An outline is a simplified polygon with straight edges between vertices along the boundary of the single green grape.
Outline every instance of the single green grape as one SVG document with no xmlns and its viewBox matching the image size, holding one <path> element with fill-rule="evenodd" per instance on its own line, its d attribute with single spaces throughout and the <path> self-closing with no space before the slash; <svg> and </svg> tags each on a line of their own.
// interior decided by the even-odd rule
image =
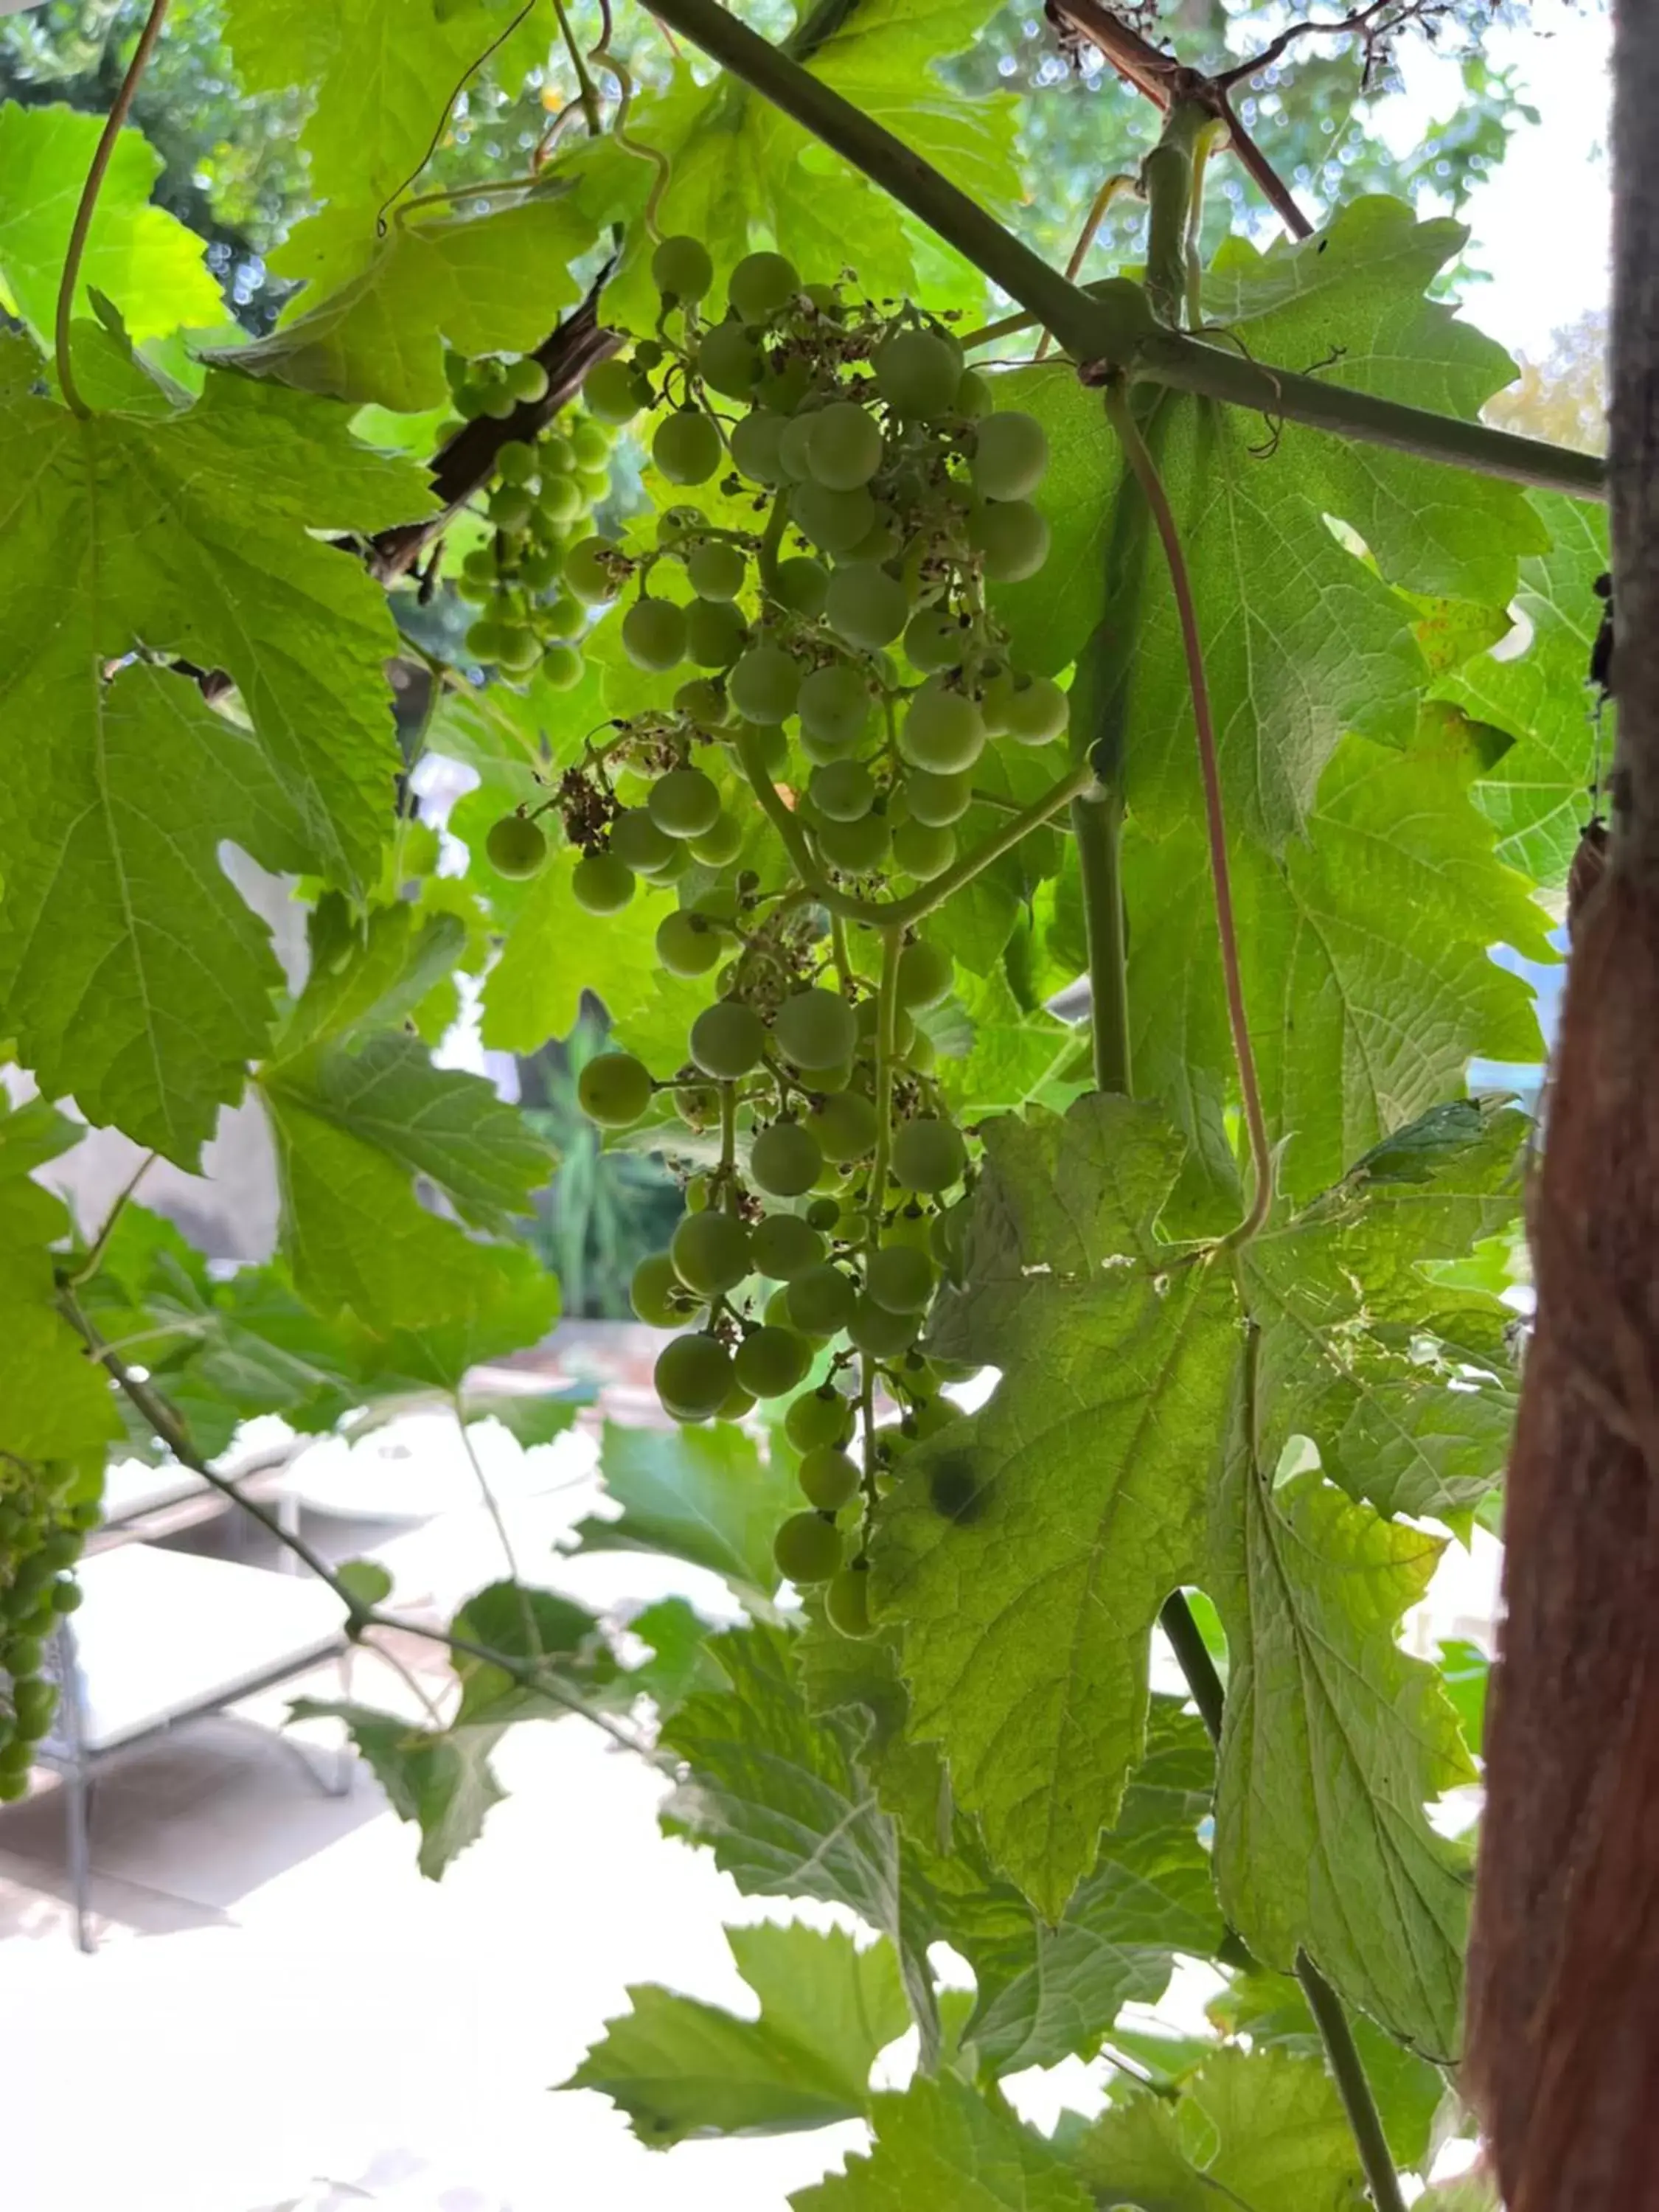
<svg viewBox="0 0 1659 2212">
<path fill-rule="evenodd" d="M 707 831 L 687 841 L 692 858 L 705 866 L 723 868 L 737 859 L 742 849 L 744 840 L 743 826 L 736 816 L 722 811 Z"/>
<path fill-rule="evenodd" d="M 722 689 L 710 678 L 697 676 L 681 684 L 674 693 L 672 703 L 676 711 L 702 726 L 708 727 L 721 727 L 727 720 L 727 703 Z"/>
<path fill-rule="evenodd" d="M 819 852 L 830 866 L 850 875 L 865 875 L 878 872 L 887 860 L 890 845 L 890 830 L 885 814 L 873 811 L 855 821 L 825 820 L 817 826 L 816 834 Z"/>
<path fill-rule="evenodd" d="M 716 601 L 733 600 L 744 588 L 748 566 L 741 550 L 726 541 L 711 540 L 695 547 L 687 556 L 687 574 L 695 592 L 706 599 Z"/>
<path fill-rule="evenodd" d="M 962 623 L 939 608 L 922 608 L 911 617 L 903 633 L 902 649 L 911 665 L 924 674 L 938 673 L 960 664 L 969 640 Z"/>
<path fill-rule="evenodd" d="M 828 745 L 843 748 L 856 744 L 868 726 L 873 706 L 867 680 L 850 663 L 836 662 L 811 672 L 800 684 L 796 705 L 803 731 Z"/>
<path fill-rule="evenodd" d="M 897 1313 L 917 1313 L 926 1307 L 933 1293 L 934 1270 L 926 1253 L 913 1244 L 897 1243 L 881 1246 L 869 1254 L 864 1268 L 866 1293 L 882 1308 Z"/>
<path fill-rule="evenodd" d="M 838 557 L 850 553 L 867 537 L 878 520 L 876 505 L 866 488 L 837 491 L 814 483 L 801 483 L 791 497 L 791 519 L 810 541 L 829 555 Z"/>
<path fill-rule="evenodd" d="M 534 449 L 543 477 L 553 474 L 569 474 L 578 465 L 573 441 L 556 428 L 550 427 L 542 432 Z"/>
<path fill-rule="evenodd" d="M 895 1133 L 891 1152 L 891 1170 L 895 1181 L 902 1188 L 929 1193 L 943 1191 L 959 1180 L 966 1166 L 966 1150 L 961 1135 L 951 1122 L 925 1115 L 902 1124 Z"/>
<path fill-rule="evenodd" d="M 833 821 L 855 822 L 869 813 L 876 798 L 876 786 L 869 771 L 861 763 L 850 759 L 838 759 L 815 768 L 808 782 L 809 799 L 820 814 Z"/>
<path fill-rule="evenodd" d="M 807 1334 L 824 1340 L 843 1328 L 850 1317 L 857 1293 L 855 1285 L 846 1273 L 833 1265 L 823 1263 L 805 1271 L 789 1282 L 787 1310 L 795 1328 Z"/>
<path fill-rule="evenodd" d="M 728 304 L 746 324 L 764 323 L 787 304 L 799 289 L 800 278 L 793 264 L 778 253 L 765 251 L 749 253 L 736 264 L 727 283 Z"/>
<path fill-rule="evenodd" d="M 827 1195 L 812 1200 L 805 1209 L 805 1218 L 811 1227 L 827 1234 L 835 1229 L 839 1220 L 842 1210 L 840 1201 L 833 1196 Z"/>
<path fill-rule="evenodd" d="M 752 1009 L 736 1000 L 724 1000 L 702 1011 L 692 1023 L 689 1042 L 691 1060 L 703 1073 L 718 1079 L 734 1080 L 747 1074 L 760 1063 L 766 1048 L 767 1034 L 764 1025 Z"/>
<path fill-rule="evenodd" d="M 587 614 L 580 602 L 569 593 L 561 592 L 539 609 L 539 623 L 544 635 L 556 641 L 574 640 L 581 637 L 587 626 Z"/>
<path fill-rule="evenodd" d="M 792 1401 L 784 1418 L 784 1431 L 790 1443 L 801 1452 L 838 1444 L 847 1433 L 848 1424 L 848 1402 L 828 1385 L 818 1389 L 806 1392 Z"/>
<path fill-rule="evenodd" d="M 571 891 L 575 903 L 586 913 L 598 916 L 610 915 L 625 908 L 635 893 L 635 873 L 614 854 L 607 852 L 586 854 L 578 861 L 572 873 Z"/>
<path fill-rule="evenodd" d="M 903 1056 L 908 1065 L 915 1073 L 925 1075 L 932 1073 L 937 1061 L 937 1048 L 932 1037 L 924 1030 L 918 1029 Z"/>
<path fill-rule="evenodd" d="M 537 873 L 546 858 L 547 841 L 539 823 L 517 812 L 502 817 L 491 825 L 486 838 L 486 855 L 496 872 L 509 880 L 525 880 Z"/>
<path fill-rule="evenodd" d="M 761 354 L 751 336 L 738 321 L 728 321 L 710 327 L 699 340 L 695 365 L 702 380 L 719 394 L 735 399 L 747 399 L 761 372 Z"/>
<path fill-rule="evenodd" d="M 651 819 L 671 838 L 687 839 L 707 834 L 720 814 L 720 790 L 712 779 L 699 769 L 687 767 L 669 770 L 653 785 L 647 805 Z"/>
<path fill-rule="evenodd" d="M 747 719 L 758 723 L 781 723 L 795 711 L 801 683 L 801 672 L 793 657 L 781 647 L 763 642 L 750 648 L 733 665 L 728 683 L 730 696 L 738 712 Z"/>
<path fill-rule="evenodd" d="M 954 980 L 954 963 L 950 953 L 927 939 L 919 939 L 902 947 L 897 964 L 896 993 L 899 1005 L 912 1012 L 923 1011 L 940 1005 L 950 994 Z"/>
<path fill-rule="evenodd" d="M 820 562 L 808 556 L 797 556 L 780 562 L 773 582 L 772 596 L 780 605 L 809 618 L 816 618 L 823 611 L 828 592 L 829 573 Z"/>
<path fill-rule="evenodd" d="M 623 579 L 615 565 L 617 549 L 611 541 L 595 536 L 575 543 L 565 556 L 564 579 L 568 589 L 577 599 L 592 605 L 615 598 Z"/>
<path fill-rule="evenodd" d="M 838 1162 L 854 1162 L 866 1157 L 875 1146 L 878 1126 L 874 1103 L 860 1091 L 844 1090 L 826 1094 L 809 1115 L 808 1122 L 825 1158 Z"/>
<path fill-rule="evenodd" d="M 779 1049 L 794 1066 L 806 1071 L 828 1069 L 852 1057 L 857 1041 L 856 1018 L 852 1006 L 835 991 L 815 988 L 793 994 L 783 1000 L 773 1020 L 773 1038 Z"/>
<path fill-rule="evenodd" d="M 707 974 L 720 963 L 725 946 L 720 932 L 705 916 L 679 908 L 664 917 L 655 933 L 655 949 L 665 972 L 680 978 L 693 978 Z"/>
<path fill-rule="evenodd" d="M 878 1022 L 879 1009 L 878 998 L 871 997 L 861 1001 L 855 1011 L 860 1051 L 867 1054 L 873 1052 Z M 896 1006 L 894 1011 L 894 1035 L 896 1052 L 901 1059 L 904 1056 L 915 1035 L 915 1025 L 911 1016 L 903 1009 Z"/>
<path fill-rule="evenodd" d="M 808 1511 L 793 1514 L 781 1525 L 774 1540 L 774 1561 L 782 1577 L 800 1587 L 829 1581 L 842 1564 L 842 1538 L 833 1522 L 815 1512 Z"/>
<path fill-rule="evenodd" d="M 779 463 L 783 478 L 790 483 L 804 485 L 811 481 L 811 446 L 812 419 L 810 416 L 794 416 L 785 422 L 781 433 L 778 449 Z"/>
<path fill-rule="evenodd" d="M 637 667 L 651 672 L 664 672 L 678 665 L 685 656 L 687 636 L 686 618 L 683 608 L 662 599 L 641 598 L 625 611 L 620 627 L 621 643 L 629 660 Z"/>
<path fill-rule="evenodd" d="M 563 569 L 564 550 L 562 545 L 533 546 L 526 551 L 520 563 L 520 580 L 532 592 L 546 591 L 558 582 Z M 585 623 L 585 617 L 574 601 L 563 595 L 553 604 L 576 608 L 574 627 L 561 634 L 570 635 L 579 635 Z M 545 630 L 548 609 L 542 609 L 542 626 Z"/>
<path fill-rule="evenodd" d="M 693 236 L 678 235 L 664 239 L 654 250 L 651 265 L 653 281 L 660 293 L 678 301 L 695 301 L 702 298 L 714 283 L 713 262 L 702 243 Z"/>
<path fill-rule="evenodd" d="M 1039 677 L 1012 678 L 1000 702 L 1008 733 L 1019 743 L 1034 745 L 1046 744 L 1064 733 L 1069 723 L 1070 702 L 1068 695 L 1049 678 Z"/>
<path fill-rule="evenodd" d="M 808 418 L 807 459 L 812 480 L 833 490 L 851 490 L 866 484 L 880 468 L 884 456 L 884 443 L 879 426 L 863 407 L 848 399 L 833 402 Z"/>
<path fill-rule="evenodd" d="M 851 1639 L 865 1639 L 875 1632 L 871 1613 L 869 1590 L 870 1577 L 867 1567 L 855 1562 L 841 1568 L 829 1579 L 824 1595 L 825 1617 L 839 1633 Z"/>
<path fill-rule="evenodd" d="M 755 1271 L 772 1280 L 787 1284 L 823 1261 L 825 1248 L 823 1237 L 799 1216 L 779 1212 L 765 1216 L 755 1227 L 751 1236 Z"/>
<path fill-rule="evenodd" d="M 648 1069 L 634 1055 L 621 1052 L 606 1052 L 596 1055 L 584 1064 L 578 1079 L 578 1101 L 587 1116 L 603 1128 L 629 1127 L 641 1120 L 651 1103 L 653 1086 Z"/>
<path fill-rule="evenodd" d="M 976 702 L 964 693 L 950 689 L 940 677 L 929 677 L 910 699 L 901 734 L 901 748 L 906 759 L 916 767 L 943 775 L 970 770 L 985 747 L 987 732 Z"/>
<path fill-rule="evenodd" d="M 914 819 L 896 825 L 892 836 L 892 853 L 895 867 L 921 881 L 931 881 L 950 866 L 957 856 L 957 842 L 954 830 L 947 825 L 932 826 Z"/>
<path fill-rule="evenodd" d="M 993 410 L 996 396 L 990 380 L 976 369 L 968 368 L 963 373 L 954 403 L 955 412 L 968 421 L 976 421 Z"/>
<path fill-rule="evenodd" d="M 935 331 L 913 329 L 899 331 L 883 343 L 873 360 L 878 393 L 902 417 L 931 421 L 949 412 L 957 395 L 963 374 L 961 350 L 951 340 Z"/>
<path fill-rule="evenodd" d="M 798 1388 L 811 1364 L 812 1351 L 805 1339 L 794 1330 L 765 1324 L 746 1335 L 736 1352 L 733 1364 L 738 1381 L 758 1400 L 769 1400 L 786 1395 Z"/>
<path fill-rule="evenodd" d="M 537 501 L 538 513 L 548 523 L 557 526 L 573 522 L 584 509 L 585 502 L 582 489 L 573 477 L 566 476 L 553 476 L 544 483 Z"/>
<path fill-rule="evenodd" d="M 914 1343 L 921 1328 L 919 1315 L 893 1312 L 880 1305 L 866 1293 L 857 1297 L 846 1331 L 854 1346 L 877 1359 L 896 1359 Z"/>
<path fill-rule="evenodd" d="M 734 1215 L 717 1209 L 684 1215 L 674 1230 L 669 1249 L 677 1274 L 688 1289 L 703 1297 L 714 1297 L 733 1287 L 752 1271 L 749 1230 Z"/>
<path fill-rule="evenodd" d="M 496 473 L 505 485 L 533 486 L 538 476 L 538 459 L 537 447 L 526 440 L 506 441 L 497 451 L 495 458 Z"/>
<path fill-rule="evenodd" d="M 823 1168 L 823 1154 L 815 1137 L 799 1122 L 779 1121 L 757 1133 L 750 1147 L 750 1176 L 757 1188 L 773 1197 L 800 1196 L 811 1188 Z"/>
<path fill-rule="evenodd" d="M 578 467 L 592 471 L 608 469 L 612 441 L 609 430 L 596 419 L 580 418 L 573 423 L 569 434 L 574 459 Z"/>
<path fill-rule="evenodd" d="M 830 578 L 823 614 L 830 628 L 848 643 L 872 651 L 890 643 L 903 633 L 909 613 L 909 594 L 903 583 L 874 563 L 862 562 L 838 566 Z"/>
<path fill-rule="evenodd" d="M 698 667 L 718 670 L 730 666 L 742 652 L 747 633 L 742 613 L 732 603 L 697 598 L 687 608 L 688 658 Z"/>
<path fill-rule="evenodd" d="M 972 801 L 972 778 L 968 769 L 947 774 L 914 767 L 905 778 L 903 787 L 913 820 L 928 828 L 939 829 L 951 826 L 965 814 Z"/>
<path fill-rule="evenodd" d="M 805 1453 L 797 1470 L 798 1483 L 810 1504 L 820 1511 L 834 1514 L 857 1496 L 861 1478 L 857 1465 L 847 1454 L 830 1446 L 818 1446 Z"/>
<path fill-rule="evenodd" d="M 1035 417 L 1016 410 L 987 415 L 978 425 L 969 470 L 970 481 L 982 497 L 1003 501 L 1029 499 L 1040 483 L 1048 465 L 1048 446 L 1043 428 Z"/>
<path fill-rule="evenodd" d="M 527 356 L 507 364 L 506 373 L 506 386 L 518 403 L 534 404 L 545 398 L 550 387 L 547 368 L 538 361 Z"/>
<path fill-rule="evenodd" d="M 656 878 L 672 863 L 676 848 L 674 840 L 662 829 L 647 808 L 629 808 L 617 814 L 611 826 L 609 851 L 636 873 Z"/>
<path fill-rule="evenodd" d="M 705 483 L 715 475 L 720 465 L 724 449 L 716 423 L 700 410 L 686 409 L 668 416 L 659 427 L 652 441 L 652 458 L 661 474 L 671 483 L 690 486 Z"/>
<path fill-rule="evenodd" d="M 1050 538 L 1049 526 L 1039 510 L 1025 501 L 1017 499 L 1001 502 L 988 502 L 978 507 L 969 520 L 969 544 L 981 555 L 985 575 L 993 582 L 1022 581 L 1037 573 L 1047 558 Z"/>
<path fill-rule="evenodd" d="M 614 358 L 600 362 L 589 371 L 583 384 L 583 396 L 587 408 L 598 423 L 619 426 L 631 421 L 640 410 L 641 402 L 638 392 L 635 371 L 627 363 Z"/>
<path fill-rule="evenodd" d="M 649 1255 L 636 1264 L 630 1282 L 629 1296 L 632 1310 L 641 1322 L 656 1328 L 671 1328 L 684 1318 L 688 1300 L 668 1252 Z"/>
<path fill-rule="evenodd" d="M 769 410 L 757 409 L 740 419 L 730 431 L 729 441 L 732 464 L 741 475 L 759 484 L 771 488 L 783 482 L 783 471 L 780 451 L 786 421 Z"/>
<path fill-rule="evenodd" d="M 724 1346 L 713 1336 L 701 1334 L 679 1336 L 665 1347 L 656 1361 L 653 1378 L 659 1400 L 672 1417 L 684 1422 L 696 1422 L 713 1418 L 719 1411 L 733 1383 L 732 1363 Z"/>
</svg>

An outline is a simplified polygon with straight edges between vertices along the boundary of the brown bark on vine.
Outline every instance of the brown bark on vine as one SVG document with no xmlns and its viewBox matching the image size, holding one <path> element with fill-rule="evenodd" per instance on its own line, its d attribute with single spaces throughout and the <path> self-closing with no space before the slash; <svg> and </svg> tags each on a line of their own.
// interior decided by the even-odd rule
<svg viewBox="0 0 1659 2212">
<path fill-rule="evenodd" d="M 1468 2086 L 1488 2130 L 1497 2176 L 1510 2212 L 1659 2212 L 1659 9 L 1651 0 L 1620 0 L 1615 10 L 1613 152 L 1615 220 L 1610 470 L 1614 550 L 1613 684 L 1620 717 L 1611 855 L 1574 921 L 1571 957 L 1529 1223 L 1538 1302 L 1509 1478 L 1504 1622 L 1487 1741 L 1488 1787 L 1471 1954 Z"/>
</svg>

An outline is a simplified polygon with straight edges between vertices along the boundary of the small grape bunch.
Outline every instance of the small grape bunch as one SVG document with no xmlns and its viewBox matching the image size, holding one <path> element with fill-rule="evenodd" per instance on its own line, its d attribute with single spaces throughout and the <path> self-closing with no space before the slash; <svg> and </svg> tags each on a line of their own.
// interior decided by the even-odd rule
<svg viewBox="0 0 1659 2212">
<path fill-rule="evenodd" d="M 36 1747 L 49 1733 L 58 1703 L 58 1690 L 44 1672 L 47 1645 L 60 1620 L 78 1608 L 82 1593 L 72 1575 L 88 1531 L 100 1516 L 97 1499 L 87 1494 L 95 1479 L 69 1462 L 50 1462 L 28 1471 L 33 1480 L 0 1495 L 0 1802 L 25 1796 Z"/>
</svg>

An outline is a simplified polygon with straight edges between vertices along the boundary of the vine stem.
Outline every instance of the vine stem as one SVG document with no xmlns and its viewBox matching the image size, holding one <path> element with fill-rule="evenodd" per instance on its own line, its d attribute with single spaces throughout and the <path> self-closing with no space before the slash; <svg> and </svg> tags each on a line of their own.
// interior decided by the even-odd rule
<svg viewBox="0 0 1659 2212">
<path fill-rule="evenodd" d="M 118 1191 L 83 1261 L 70 1278 L 70 1287 L 77 1288 L 98 1272 L 123 1213 L 159 1155 L 153 1150 L 145 1153 L 124 1186 Z"/>
<path fill-rule="evenodd" d="M 1273 1198 L 1273 1160 L 1243 997 L 1218 755 L 1201 644 L 1188 574 L 1176 525 L 1155 463 L 1134 422 L 1121 382 L 1105 386 L 1106 410 L 1153 517 L 1167 563 L 1179 616 L 1194 711 L 1203 790 L 1209 858 L 1231 1039 L 1249 1143 L 1254 1188 L 1245 1216 L 1222 1242 L 1224 1249 L 1249 1242 L 1266 1222 Z"/>
<path fill-rule="evenodd" d="M 1104 287 L 1097 296 L 1073 284 L 877 121 L 744 24 L 717 0 L 653 0 L 652 11 L 878 184 L 1045 325 L 1077 362 L 1170 386 L 1450 465 L 1593 499 L 1606 498 L 1606 468 L 1601 459 L 1255 362 L 1222 346 L 1152 325 L 1142 293 L 1127 283 Z"/>
<path fill-rule="evenodd" d="M 899 964 L 904 934 L 902 926 L 890 925 L 884 930 L 877 1011 L 874 1101 L 878 1133 L 872 1157 L 866 1211 L 865 1237 L 866 1252 L 873 1252 L 878 1245 L 888 1180 L 894 1064 L 896 1060 Z M 876 1359 L 867 1351 L 861 1356 L 860 1393 L 866 1510 L 865 1541 L 877 1506 L 874 1404 Z"/>
<path fill-rule="evenodd" d="M 370 1627 L 403 1633 L 495 1667 L 519 1684 L 586 1718 L 619 1745 L 654 1765 L 658 1760 L 651 1749 L 606 1713 L 549 1678 L 538 1668 L 467 1638 L 362 1604 L 324 1558 L 297 1532 L 284 1528 L 277 1516 L 211 1467 L 195 1448 L 185 1426 L 164 1400 L 100 1340 L 66 1286 L 59 1290 L 59 1308 L 82 1338 L 92 1357 L 107 1373 L 178 1462 L 190 1469 L 216 1492 L 237 1505 L 296 1558 L 343 1602 L 348 1615 L 348 1634 L 355 1640 Z"/>
<path fill-rule="evenodd" d="M 1297 1953 L 1294 1971 L 1320 2033 L 1328 2064 L 1353 2136 L 1376 2212 L 1406 2212 L 1404 2199 L 1387 2138 L 1346 2013 L 1334 1990 L 1304 1953 Z"/>
<path fill-rule="evenodd" d="M 82 258 L 102 184 L 140 82 L 159 39 L 170 0 L 153 0 L 131 60 L 103 126 L 82 191 L 70 232 L 56 303 L 54 343 L 57 375 L 64 402 L 77 416 L 86 420 L 91 412 L 76 384 L 72 366 L 70 340 L 73 305 Z"/>
<path fill-rule="evenodd" d="M 1127 1096 L 1131 1094 L 1131 1054 L 1123 906 L 1120 871 L 1122 802 L 1113 787 L 1103 785 L 1073 800 L 1071 814 L 1081 873 L 1089 964 L 1093 1073 L 1098 1091 Z"/>
</svg>

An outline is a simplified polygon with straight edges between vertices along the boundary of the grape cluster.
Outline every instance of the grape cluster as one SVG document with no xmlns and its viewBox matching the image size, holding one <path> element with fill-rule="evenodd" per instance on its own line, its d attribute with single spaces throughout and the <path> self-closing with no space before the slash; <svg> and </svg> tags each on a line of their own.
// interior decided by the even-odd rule
<svg viewBox="0 0 1659 2212">
<path fill-rule="evenodd" d="M 460 596 L 480 610 L 466 634 L 466 649 L 476 661 L 512 679 L 537 673 L 556 690 L 573 688 L 583 672 L 579 641 L 588 623 L 587 602 L 565 580 L 568 557 L 609 491 L 612 427 L 591 406 L 557 416 L 532 440 L 514 438 L 501 444 L 484 501 L 490 539 L 464 554 L 455 583 Z M 548 373 L 535 359 L 469 361 L 453 354 L 447 360 L 453 396 L 460 418 L 485 413 L 505 419 L 519 404 L 547 397 Z"/>
<path fill-rule="evenodd" d="M 36 1746 L 50 1730 L 57 1704 L 58 1688 L 43 1674 L 46 1647 L 60 1619 L 78 1608 L 82 1591 L 70 1573 L 81 1554 L 86 1533 L 100 1517 L 97 1499 L 86 1494 L 97 1473 L 89 1478 L 72 1462 L 52 1462 L 38 1466 L 10 1463 L 6 1487 L 0 1493 L 0 1671 L 6 1679 L 5 1705 L 0 1709 L 0 1802 L 25 1796 Z"/>
<path fill-rule="evenodd" d="M 614 422 L 655 408 L 651 459 L 671 486 L 718 494 L 665 512 L 648 546 L 586 539 L 565 556 L 566 586 L 590 605 L 628 596 L 619 641 L 636 668 L 678 681 L 670 704 L 614 725 L 552 800 L 579 852 L 572 894 L 593 915 L 617 913 L 645 882 L 680 886 L 655 945 L 671 975 L 709 978 L 715 998 L 691 1023 L 684 1065 L 660 1079 L 628 1053 L 602 1054 L 582 1070 L 581 1103 L 600 1126 L 623 1130 L 656 1113 L 660 1092 L 692 1131 L 721 1133 L 720 1165 L 694 1178 L 671 1249 L 642 1262 L 633 1285 L 635 1311 L 655 1326 L 693 1325 L 663 1350 L 655 1375 L 664 1407 L 682 1422 L 741 1418 L 757 1401 L 784 1398 L 806 1505 L 777 1532 L 777 1565 L 796 1583 L 826 1583 L 829 1615 L 850 1634 L 867 1631 L 866 1580 L 842 1522 L 872 1503 L 894 1456 L 956 1414 L 939 1389 L 947 1374 L 917 1348 L 941 1267 L 949 1264 L 969 1152 L 936 1084 L 926 1018 L 950 995 L 953 963 L 937 942 L 883 921 L 883 908 L 951 870 L 988 747 L 1061 747 L 1068 701 L 1057 684 L 1016 666 L 986 587 L 1034 575 L 1047 555 L 1048 526 L 1031 499 L 1048 460 L 1041 424 L 1003 410 L 947 330 L 908 307 L 887 313 L 836 286 L 805 286 L 782 256 L 751 253 L 732 272 L 723 319 L 702 316 L 714 273 L 698 242 L 675 237 L 656 250 L 661 335 L 590 376 L 587 403 Z M 538 824 L 515 815 L 491 832 L 504 849 Z M 872 1426 L 877 1388 L 900 1407 L 897 1425 Z M 828 932 L 822 897 L 833 887 L 842 916 Z"/>
</svg>

